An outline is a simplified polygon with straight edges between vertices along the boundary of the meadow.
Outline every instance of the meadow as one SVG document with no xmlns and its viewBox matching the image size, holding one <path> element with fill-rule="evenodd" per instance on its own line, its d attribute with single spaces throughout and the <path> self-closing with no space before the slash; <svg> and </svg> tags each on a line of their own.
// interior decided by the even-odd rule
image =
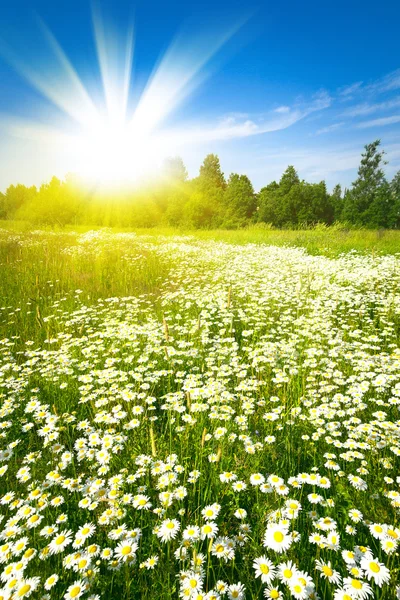
<svg viewBox="0 0 400 600">
<path fill-rule="evenodd" d="M 25 598 L 74 599 L 162 599 L 185 598 L 198 600 L 279 598 L 345 600 L 372 598 L 394 600 L 400 597 L 400 418 L 400 232 L 317 228 L 310 231 L 282 231 L 259 228 L 237 231 L 182 232 L 171 230 L 31 231 L 8 223 L 0 232 L 0 600 Z"/>
</svg>

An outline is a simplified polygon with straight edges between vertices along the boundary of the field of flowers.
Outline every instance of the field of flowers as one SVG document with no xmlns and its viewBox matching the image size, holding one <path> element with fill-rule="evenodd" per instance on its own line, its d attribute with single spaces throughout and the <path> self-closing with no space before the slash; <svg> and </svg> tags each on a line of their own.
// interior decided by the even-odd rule
<svg viewBox="0 0 400 600">
<path fill-rule="evenodd" d="M 305 249 L 251 244 L 237 245 L 185 236 L 168 237 L 90 232 L 86 234 L 0 231 L 0 398 L 0 599 L 163 599 L 184 598 L 197 600 L 278 598 L 344 600 L 375 598 L 383 600 L 400 598 L 400 255 L 344 253 L 334 258 L 308 254 Z"/>
</svg>

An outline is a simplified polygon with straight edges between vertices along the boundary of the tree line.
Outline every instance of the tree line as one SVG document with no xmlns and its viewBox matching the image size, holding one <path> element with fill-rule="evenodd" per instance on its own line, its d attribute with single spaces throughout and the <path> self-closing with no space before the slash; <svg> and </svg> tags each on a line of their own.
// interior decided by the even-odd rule
<svg viewBox="0 0 400 600">
<path fill-rule="evenodd" d="M 178 157 L 166 159 L 162 177 L 131 192 L 107 194 L 85 187 L 73 176 L 67 176 L 64 182 L 54 177 L 38 189 L 20 184 L 9 186 L 5 193 L 0 193 L 0 219 L 23 220 L 33 224 L 59 226 L 83 224 L 100 226 L 147 227 L 162 225 L 190 228 L 241 228 L 250 224 L 263 223 L 280 228 L 298 228 L 321 223 L 329 225 L 339 222 L 366 228 L 400 228 L 400 170 L 389 183 L 384 172 L 384 152 L 380 147 L 380 139 L 366 145 L 362 154 L 357 178 L 349 188 L 343 190 L 339 184 L 329 194 L 325 182 L 309 183 L 300 179 L 295 168 L 289 165 L 278 182 L 273 181 L 256 193 L 248 176 L 232 173 L 227 180 L 222 172 L 218 156 L 214 154 L 206 155 L 197 177 L 190 179 L 182 159 Z"/>
</svg>

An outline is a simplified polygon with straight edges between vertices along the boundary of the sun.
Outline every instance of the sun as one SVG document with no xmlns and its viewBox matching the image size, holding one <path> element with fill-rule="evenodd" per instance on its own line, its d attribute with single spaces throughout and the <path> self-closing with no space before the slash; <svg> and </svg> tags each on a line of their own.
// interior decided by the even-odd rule
<svg viewBox="0 0 400 600">
<path fill-rule="evenodd" d="M 166 157 L 178 154 L 183 145 L 197 143 L 186 125 L 176 120 L 176 110 L 210 74 L 206 70 L 209 61 L 238 29 L 241 23 L 226 25 L 217 31 L 182 31 L 172 42 L 148 78 L 144 88 L 138 93 L 133 65 L 133 28 L 128 25 L 124 31 L 116 31 L 93 7 L 93 27 L 98 65 L 93 65 L 92 78 L 95 83 L 93 91 L 86 86 L 56 39 L 44 23 L 40 20 L 40 33 L 37 40 L 42 46 L 42 59 L 23 56 L 12 50 L 1 50 L 4 56 L 20 75 L 60 112 L 60 119 L 54 122 L 45 114 L 36 120 L 9 118 L 8 130 L 20 138 L 35 139 L 41 144 L 49 146 L 52 159 L 58 170 L 73 173 L 90 185 L 107 188 L 123 188 L 147 179 L 157 171 Z M 167 131 L 168 118 L 174 114 L 173 128 Z M 97 82 L 99 72 L 101 81 Z"/>
<path fill-rule="evenodd" d="M 105 189 L 124 188 L 135 186 L 155 176 L 166 156 L 162 144 L 153 136 L 145 136 L 135 135 L 127 123 L 115 124 L 106 119 L 94 129 L 84 129 L 78 134 L 69 138 L 69 153 L 75 156 L 77 174 L 85 182 Z"/>
</svg>

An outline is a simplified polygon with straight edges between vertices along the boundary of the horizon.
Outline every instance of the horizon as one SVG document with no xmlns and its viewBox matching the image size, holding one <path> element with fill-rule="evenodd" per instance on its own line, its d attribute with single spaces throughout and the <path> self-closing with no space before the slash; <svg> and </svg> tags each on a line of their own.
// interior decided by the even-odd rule
<svg viewBox="0 0 400 600">
<path fill-rule="evenodd" d="M 233 172 L 247 174 L 257 191 L 281 175 L 291 163 L 302 178 L 312 182 L 325 180 L 329 190 L 337 183 L 347 188 L 355 178 L 364 145 L 379 137 L 389 163 L 385 169 L 389 178 L 400 168 L 400 71 L 396 51 L 396 29 L 400 8 L 389 3 L 385 12 L 371 3 L 355 3 L 342 12 L 338 4 L 335 14 L 311 1 L 301 8 L 290 2 L 285 12 L 278 6 L 253 5 L 244 12 L 240 2 L 206 2 L 194 10 L 177 1 L 166 7 L 158 3 L 149 11 L 141 1 L 132 8 L 125 0 L 112 8 L 109 2 L 90 3 L 73 1 L 59 8 L 46 1 L 36 1 L 33 5 L 23 0 L 4 8 L 0 38 L 0 70 L 3 92 L 0 102 L 0 190 L 17 183 L 38 186 L 55 176 L 63 180 L 67 172 L 82 173 L 91 181 L 100 175 L 119 182 L 143 172 L 151 174 L 167 156 L 181 155 L 191 179 L 197 175 L 204 155 L 217 153 L 226 177 Z"/>
</svg>

